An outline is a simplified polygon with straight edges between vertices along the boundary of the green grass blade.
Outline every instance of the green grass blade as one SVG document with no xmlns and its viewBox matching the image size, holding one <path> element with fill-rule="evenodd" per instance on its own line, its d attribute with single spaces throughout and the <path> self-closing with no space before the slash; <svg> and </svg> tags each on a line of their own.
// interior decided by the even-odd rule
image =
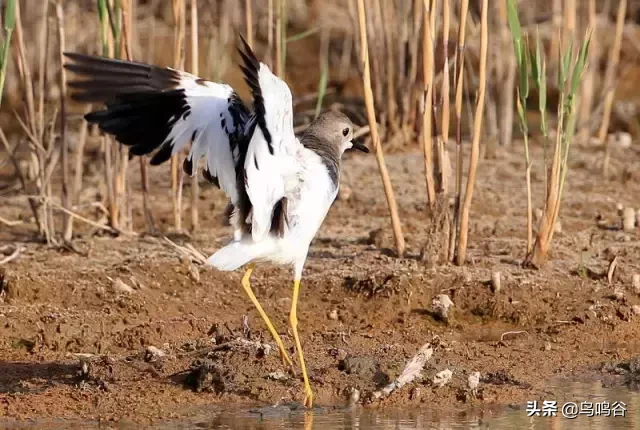
<svg viewBox="0 0 640 430">
<path fill-rule="evenodd" d="M 590 43 L 590 34 L 582 45 L 579 54 L 578 54 L 572 77 L 571 84 L 571 95 L 575 95 L 582 79 L 583 73 L 585 69 L 588 56 L 589 49 Z"/>
<path fill-rule="evenodd" d="M 4 19 L 3 17 L 4 23 L 4 27 L 6 31 L 13 31 L 15 26 L 15 20 L 16 0 L 7 0 L 5 8 Z"/>
<path fill-rule="evenodd" d="M 102 49 L 103 56 L 108 56 L 108 36 L 109 26 L 108 22 L 109 18 L 108 17 L 107 0 L 97 0 L 98 16 L 100 23 L 101 27 L 101 31 L 100 33 Z"/>
<path fill-rule="evenodd" d="M 304 31 L 295 35 L 291 36 L 286 39 L 286 43 L 290 43 L 298 41 L 303 39 L 316 33 L 320 30 L 320 27 L 316 27 Z"/>
<path fill-rule="evenodd" d="M 519 67 L 521 67 L 523 60 L 523 43 L 522 30 L 519 19 L 515 0 L 506 0 L 507 4 L 507 12 L 508 24 L 512 37 L 517 62 Z"/>
</svg>

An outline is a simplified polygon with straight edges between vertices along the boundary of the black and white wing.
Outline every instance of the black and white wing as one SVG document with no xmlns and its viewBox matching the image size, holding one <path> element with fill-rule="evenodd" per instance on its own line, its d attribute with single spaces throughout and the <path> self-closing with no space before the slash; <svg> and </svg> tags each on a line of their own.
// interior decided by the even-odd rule
<svg viewBox="0 0 640 430">
<path fill-rule="evenodd" d="M 85 117 L 89 122 L 98 124 L 101 130 L 114 136 L 120 142 L 130 147 L 130 154 L 137 155 L 153 154 L 151 164 L 156 165 L 164 162 L 192 143 L 190 151 L 182 166 L 188 175 L 195 175 L 198 159 L 206 156 L 205 176 L 220 186 L 235 205 L 244 195 L 242 172 L 246 150 L 246 139 L 242 138 L 249 115 L 248 111 L 234 90 L 228 85 L 206 81 L 186 72 L 134 62 L 66 52 L 66 57 L 73 61 L 64 66 L 83 79 L 69 82 L 73 99 L 80 101 L 105 103 L 105 109 L 89 113 Z"/>
<path fill-rule="evenodd" d="M 296 157 L 301 146 L 294 133 L 292 96 L 289 88 L 285 82 L 273 74 L 264 63 L 259 62 L 243 38 L 244 50 L 240 50 L 244 65 L 242 67 L 246 81 L 252 92 L 254 103 L 250 124 L 255 121 L 256 125 L 247 148 L 246 158 L 244 163 L 246 192 L 252 204 L 251 231 L 254 242 L 260 240 L 268 233 L 273 232 L 275 224 L 283 224 L 277 219 L 286 209 L 285 194 L 295 180 L 300 165 Z"/>
</svg>

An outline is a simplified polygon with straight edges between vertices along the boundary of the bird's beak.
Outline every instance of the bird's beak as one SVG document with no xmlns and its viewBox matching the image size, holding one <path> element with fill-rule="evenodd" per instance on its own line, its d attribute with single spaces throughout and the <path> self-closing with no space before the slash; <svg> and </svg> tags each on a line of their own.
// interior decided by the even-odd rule
<svg viewBox="0 0 640 430">
<path fill-rule="evenodd" d="M 352 142 L 352 149 L 356 149 L 365 153 L 369 153 L 370 151 L 368 147 L 363 144 L 353 141 Z"/>
</svg>

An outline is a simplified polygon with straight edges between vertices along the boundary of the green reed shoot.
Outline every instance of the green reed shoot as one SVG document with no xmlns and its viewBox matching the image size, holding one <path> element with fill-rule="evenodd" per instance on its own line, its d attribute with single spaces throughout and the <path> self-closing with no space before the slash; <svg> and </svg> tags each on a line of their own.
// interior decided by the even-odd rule
<svg viewBox="0 0 640 430">
<path fill-rule="evenodd" d="M 0 39 L 0 104 L 2 100 L 2 97 L 9 59 L 9 54 L 12 34 L 15 26 L 15 16 L 16 0 L 7 0 L 4 11 L 3 24 L 4 31 Z"/>
<path fill-rule="evenodd" d="M 519 75 L 517 110 L 524 138 L 526 165 L 527 197 L 527 226 L 528 232 L 526 264 L 535 267 L 540 267 L 546 259 L 554 232 L 554 228 L 558 218 L 561 200 L 568 168 L 569 151 L 574 137 L 576 122 L 576 99 L 587 64 L 591 34 L 588 32 L 578 51 L 574 56 L 574 45 L 572 39 L 565 50 L 560 46 L 557 82 L 560 98 L 557 109 L 558 123 L 550 170 L 547 168 L 546 151 L 545 156 L 545 203 L 542 217 L 535 241 L 532 245 L 533 230 L 532 224 L 531 179 L 531 160 L 528 143 L 527 102 L 529 95 L 529 81 L 533 82 L 538 92 L 538 109 L 541 115 L 540 129 L 545 145 L 548 138 L 548 127 L 546 119 L 547 87 L 546 60 L 542 51 L 540 38 L 537 33 L 533 50 L 528 41 L 528 36 L 523 33 L 519 20 L 515 0 L 506 0 L 509 26 L 512 37 Z"/>
</svg>

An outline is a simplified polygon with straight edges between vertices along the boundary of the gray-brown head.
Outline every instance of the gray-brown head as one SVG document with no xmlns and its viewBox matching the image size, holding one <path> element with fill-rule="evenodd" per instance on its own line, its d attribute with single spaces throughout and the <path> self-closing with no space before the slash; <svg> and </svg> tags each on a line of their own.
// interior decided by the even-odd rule
<svg viewBox="0 0 640 430">
<path fill-rule="evenodd" d="M 306 147 L 304 140 L 318 140 L 317 144 L 322 144 L 331 146 L 330 151 L 336 154 L 339 159 L 345 150 L 356 149 L 368 153 L 369 149 L 364 145 L 353 141 L 354 126 L 351 120 L 347 116 L 340 112 L 334 111 L 327 111 L 318 116 L 312 123 L 303 135 L 302 142 Z"/>
<path fill-rule="evenodd" d="M 353 124 L 347 116 L 339 112 L 329 111 L 318 116 L 300 138 L 302 145 L 306 148 L 316 153 L 322 160 L 328 171 L 330 177 L 336 188 L 339 182 L 340 168 L 340 160 L 345 150 L 352 149 L 356 149 L 368 153 L 369 149 L 364 145 L 353 141 Z"/>
</svg>

